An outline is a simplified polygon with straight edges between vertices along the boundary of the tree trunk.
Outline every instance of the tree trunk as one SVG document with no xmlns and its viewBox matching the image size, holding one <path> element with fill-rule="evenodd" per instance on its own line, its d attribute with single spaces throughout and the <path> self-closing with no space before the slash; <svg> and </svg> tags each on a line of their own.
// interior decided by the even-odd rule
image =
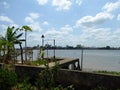
<svg viewBox="0 0 120 90">
<path fill-rule="evenodd" d="M 11 58 L 10 51 L 10 47 L 8 45 L 7 49 L 7 53 L 5 61 L 5 63 L 9 63 L 9 61 Z"/>
</svg>

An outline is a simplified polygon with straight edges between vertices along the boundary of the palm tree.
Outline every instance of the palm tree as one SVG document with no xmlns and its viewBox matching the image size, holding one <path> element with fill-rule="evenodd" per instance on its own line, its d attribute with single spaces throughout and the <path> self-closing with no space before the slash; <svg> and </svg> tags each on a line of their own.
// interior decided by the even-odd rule
<svg viewBox="0 0 120 90">
<path fill-rule="evenodd" d="M 6 49 L 7 53 L 6 54 L 6 58 L 5 62 L 8 63 L 8 60 L 11 60 L 11 56 L 13 51 L 14 51 L 14 46 L 15 42 L 19 40 L 19 39 L 22 35 L 24 33 L 17 34 L 17 33 L 19 29 L 20 28 L 18 28 L 14 30 L 14 26 L 12 27 L 8 27 L 6 33 L 5 37 L 0 41 L 2 41 L 2 45 L 4 45 L 4 49 Z M 5 53 L 4 54 L 5 56 Z"/>
<path fill-rule="evenodd" d="M 22 30 L 25 30 L 25 59 L 27 62 L 27 31 L 32 31 L 32 29 L 28 26 L 22 26 Z"/>
</svg>

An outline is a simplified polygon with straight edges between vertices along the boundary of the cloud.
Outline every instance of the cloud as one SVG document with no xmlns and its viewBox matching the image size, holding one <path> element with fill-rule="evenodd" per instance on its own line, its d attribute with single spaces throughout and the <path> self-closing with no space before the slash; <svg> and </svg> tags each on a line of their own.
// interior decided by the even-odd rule
<svg viewBox="0 0 120 90">
<path fill-rule="evenodd" d="M 42 29 L 39 22 L 35 22 L 28 25 L 34 30 L 32 31 L 41 32 L 42 30 Z"/>
<path fill-rule="evenodd" d="M 69 25 L 65 25 L 65 26 L 60 28 L 60 32 L 61 31 L 65 33 L 68 34 L 73 31 L 73 28 Z"/>
<path fill-rule="evenodd" d="M 25 22 L 29 23 L 29 25 L 33 30 L 33 31 L 37 32 L 41 32 L 42 30 L 42 29 L 39 22 L 36 20 L 41 16 L 37 13 L 30 13 L 29 16 L 25 17 Z"/>
<path fill-rule="evenodd" d="M 115 40 L 111 39 L 112 34 L 113 35 L 110 28 L 88 28 L 90 29 L 87 28 L 83 30 L 82 29 L 81 35 L 78 37 L 81 43 L 83 43 L 83 45 L 88 46 L 103 46 L 108 45 L 109 40 L 113 40 L 113 41 Z"/>
<path fill-rule="evenodd" d="M 46 35 L 53 36 L 57 36 L 61 35 L 62 36 L 70 34 L 73 30 L 73 29 L 70 25 L 66 25 L 64 26 L 59 28 L 59 30 L 57 30 L 54 28 L 53 28 L 50 30 L 46 32 Z"/>
<path fill-rule="evenodd" d="M 113 3 L 113 2 L 106 3 L 103 7 L 102 9 L 108 12 L 111 12 L 115 10 L 120 8 L 120 0 L 117 0 L 117 1 Z"/>
<path fill-rule="evenodd" d="M 47 0 L 37 0 L 38 4 L 40 5 L 44 5 L 49 1 Z"/>
<path fill-rule="evenodd" d="M 49 25 L 49 24 L 46 20 L 45 22 L 44 20 L 43 25 Z"/>
<path fill-rule="evenodd" d="M 25 20 L 25 22 L 32 23 L 35 21 L 30 17 L 26 17 Z"/>
<path fill-rule="evenodd" d="M 120 13 L 117 17 L 117 20 L 120 20 Z"/>
<path fill-rule="evenodd" d="M 73 45 L 74 45 L 75 41 L 73 40 L 75 40 L 75 38 L 72 34 L 71 31 L 72 33 L 73 29 L 72 26 L 68 25 L 63 25 L 65 26 L 58 28 L 60 29 L 52 28 L 51 29 L 46 31 L 45 33 L 45 37 L 48 39 L 55 39 L 56 40 L 56 44 L 59 45 L 68 45 L 70 42 L 72 46 Z M 73 41 L 74 41 L 73 43 L 72 41 Z"/>
<path fill-rule="evenodd" d="M 29 16 L 28 15 L 25 19 L 25 22 L 32 23 L 34 22 L 34 20 L 39 18 L 41 16 L 37 13 L 30 13 Z"/>
<path fill-rule="evenodd" d="M 76 22 L 76 26 L 78 27 L 82 26 L 80 27 L 95 27 L 97 25 L 103 24 L 105 22 L 112 19 L 113 17 L 114 16 L 108 13 L 102 12 L 99 13 L 95 15 L 97 16 L 92 17 L 94 16 L 85 16 L 80 19 Z"/>
<path fill-rule="evenodd" d="M 69 10 L 71 5 L 72 5 L 72 2 L 69 0 L 52 0 L 52 5 L 55 6 L 57 11 L 64 10 Z"/>
<path fill-rule="evenodd" d="M 82 0 L 76 0 L 76 4 L 78 4 L 80 6 L 82 4 Z"/>
<path fill-rule="evenodd" d="M 32 19 L 36 19 L 40 17 L 41 16 L 37 13 L 30 13 L 29 15 Z"/>
<path fill-rule="evenodd" d="M 13 20 L 12 21 L 9 17 L 5 16 L 0 16 L 0 21 L 11 23 L 14 23 Z"/>
<path fill-rule="evenodd" d="M 5 1 L 1 4 L 3 4 L 4 8 L 9 8 L 11 6 L 6 2 Z"/>
</svg>

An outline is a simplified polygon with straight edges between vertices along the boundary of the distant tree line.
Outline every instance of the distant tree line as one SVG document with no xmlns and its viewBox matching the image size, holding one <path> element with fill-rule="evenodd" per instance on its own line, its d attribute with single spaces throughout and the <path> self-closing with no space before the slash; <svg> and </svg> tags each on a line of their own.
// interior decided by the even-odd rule
<svg viewBox="0 0 120 90">
<path fill-rule="evenodd" d="M 112 47 L 108 46 L 102 47 L 90 47 L 84 46 L 80 44 L 79 44 L 75 46 L 68 45 L 64 46 L 54 46 L 49 44 L 45 44 L 44 49 L 93 49 L 106 50 L 110 50 L 114 49 L 119 50 L 120 48 L 120 47 Z M 38 49 L 43 46 L 38 45 L 31 48 L 36 49 Z"/>
</svg>

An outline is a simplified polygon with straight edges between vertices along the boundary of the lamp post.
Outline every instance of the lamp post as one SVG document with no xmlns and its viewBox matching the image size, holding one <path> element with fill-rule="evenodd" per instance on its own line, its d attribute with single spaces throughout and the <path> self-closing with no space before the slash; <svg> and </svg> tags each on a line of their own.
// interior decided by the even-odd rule
<svg viewBox="0 0 120 90">
<path fill-rule="evenodd" d="M 42 49 L 44 45 L 44 35 L 41 36 L 42 40 Z"/>
</svg>

